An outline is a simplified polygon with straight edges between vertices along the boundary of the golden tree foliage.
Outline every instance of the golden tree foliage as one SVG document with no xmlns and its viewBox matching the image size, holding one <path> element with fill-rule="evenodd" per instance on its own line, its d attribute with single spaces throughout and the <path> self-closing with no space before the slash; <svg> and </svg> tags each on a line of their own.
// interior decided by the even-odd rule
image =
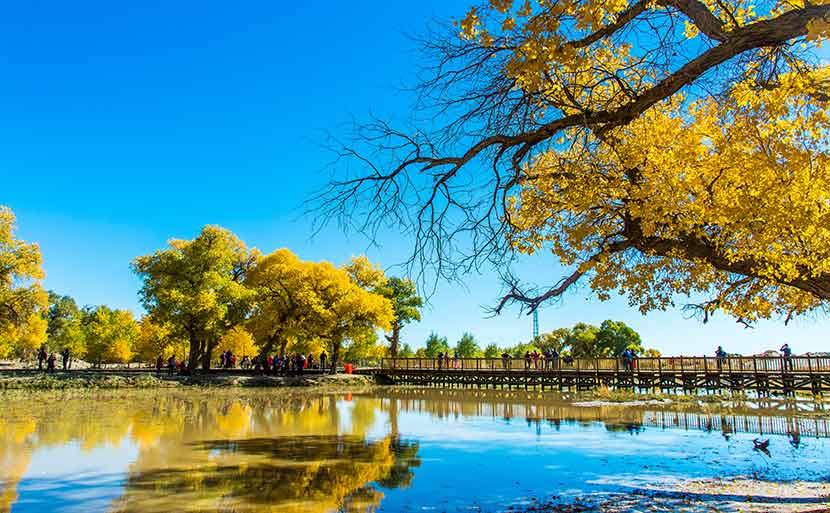
<svg viewBox="0 0 830 513">
<path fill-rule="evenodd" d="M 139 332 L 138 325 L 129 311 L 123 310 L 113 310 L 105 306 L 100 306 L 85 315 L 84 327 L 86 342 L 86 352 L 84 358 L 89 361 L 99 364 L 104 363 L 126 363 L 132 358 L 133 346 L 138 338 Z"/>
<path fill-rule="evenodd" d="M 746 323 L 766 317 L 790 317 L 827 306 L 830 297 L 830 171 L 828 167 L 828 117 L 830 72 L 815 50 L 830 33 L 830 1 L 768 0 L 493 0 L 470 10 L 458 24 L 453 40 L 433 34 L 426 41 L 434 76 L 421 84 L 419 106 L 447 122 L 435 130 L 399 131 L 382 122 L 360 127 L 357 144 L 338 148 L 341 156 L 371 163 L 367 174 L 334 182 L 322 195 L 324 216 L 339 212 L 346 221 L 360 211 L 358 226 L 376 228 L 389 219 L 411 224 L 417 237 L 415 254 L 440 276 L 457 277 L 486 260 L 503 268 L 518 254 L 551 253 L 574 270 L 547 290 L 529 290 L 512 276 L 496 311 L 515 301 L 533 310 L 585 280 L 602 300 L 619 291 L 643 311 L 670 307 L 678 296 L 707 299 L 691 306 L 705 318 L 720 309 Z"/>
<path fill-rule="evenodd" d="M 314 292 L 315 300 L 310 306 L 310 317 L 314 319 L 313 325 L 318 337 L 328 342 L 333 368 L 338 363 L 343 342 L 366 336 L 366 331 L 379 329 L 388 331 L 394 318 L 394 310 L 391 301 L 382 295 L 365 289 L 353 279 L 350 270 L 355 260 L 342 268 L 337 268 L 327 262 L 319 262 L 310 269 L 309 282 Z"/>
<path fill-rule="evenodd" d="M 624 291 L 642 311 L 669 306 L 675 293 L 714 291 L 717 298 L 703 306 L 709 312 L 718 307 L 747 322 L 776 315 L 796 315 L 821 306 L 822 293 L 814 279 L 830 275 L 830 168 L 825 143 L 830 125 L 826 108 L 817 108 L 812 99 L 827 80 L 827 71 L 780 75 L 777 88 L 757 90 L 742 82 L 719 101 L 708 99 L 687 103 L 678 98 L 648 112 L 630 124 L 608 134 L 608 140 L 590 149 L 578 143 L 562 150 L 538 155 L 528 170 L 537 177 L 523 190 L 513 212 L 516 231 L 510 235 L 515 248 L 531 254 L 549 247 L 563 262 L 580 265 L 579 273 L 591 272 L 591 286 L 603 298 L 612 290 Z"/>
<path fill-rule="evenodd" d="M 307 339 L 313 336 L 310 323 L 306 321 L 309 304 L 314 301 L 313 292 L 308 281 L 308 268 L 314 264 L 302 261 L 290 250 L 282 248 L 257 260 L 246 280 L 246 285 L 253 290 L 254 300 L 252 312 L 246 326 L 257 341 L 263 353 L 268 354 L 276 347 L 281 355 L 286 354 L 290 342 L 299 339 Z"/>
<path fill-rule="evenodd" d="M 340 269 L 327 262 L 302 261 L 288 249 L 280 249 L 269 255 L 259 258 L 249 274 L 245 284 L 254 290 L 254 306 L 247 326 L 266 353 L 276 346 L 281 354 L 295 351 L 315 354 L 324 349 L 332 353 L 335 364 L 343 343 L 364 334 L 364 330 L 388 329 L 394 316 L 390 301 L 380 294 L 366 288 L 385 283 L 386 278 L 382 271 L 363 257 L 357 257 Z"/>
<path fill-rule="evenodd" d="M 0 205 L 0 357 L 30 353 L 42 345 L 46 340 L 46 322 L 43 316 L 48 306 L 48 296 L 41 286 L 40 281 L 44 276 L 40 251 L 38 245 L 15 239 L 15 216 L 9 208 Z"/>
<path fill-rule="evenodd" d="M 168 325 L 158 323 L 150 316 L 145 316 L 139 321 L 138 332 L 134 347 L 134 355 L 139 361 L 154 363 L 159 355 L 165 360 L 172 355 L 181 360 L 187 357 L 189 348 L 188 340 L 175 336 L 175 330 Z"/>
<path fill-rule="evenodd" d="M 225 351 L 229 350 L 240 358 L 246 355 L 250 357 L 256 355 L 258 352 L 254 339 L 250 333 L 240 326 L 236 326 L 223 335 L 219 345 L 219 349 Z"/>
<path fill-rule="evenodd" d="M 165 323 L 175 331 L 174 335 L 189 340 L 188 368 L 193 369 L 200 363 L 207 369 L 210 365 L 213 352 L 220 339 L 228 330 L 244 322 L 250 308 L 251 290 L 244 285 L 245 276 L 258 256 L 258 251 L 248 249 L 242 241 L 228 230 L 215 226 L 205 226 L 194 240 L 171 240 L 167 249 L 136 258 L 133 263 L 133 270 L 145 281 L 141 291 L 142 302 L 149 313 L 159 322 Z"/>
</svg>

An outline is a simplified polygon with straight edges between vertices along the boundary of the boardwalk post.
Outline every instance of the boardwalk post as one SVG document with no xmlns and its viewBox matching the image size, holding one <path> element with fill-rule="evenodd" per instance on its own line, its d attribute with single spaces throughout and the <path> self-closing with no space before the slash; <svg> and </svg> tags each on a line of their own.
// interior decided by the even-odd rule
<svg viewBox="0 0 830 513">
<path fill-rule="evenodd" d="M 816 385 L 816 381 L 813 375 L 812 370 L 811 358 L 808 354 L 807 358 L 808 366 L 808 372 L 810 376 L 811 386 L 812 392 L 815 396 L 817 394 Z"/>
<path fill-rule="evenodd" d="M 658 384 L 661 391 L 662 391 L 663 387 L 662 370 L 662 357 L 657 357 L 658 363 Z"/>
</svg>

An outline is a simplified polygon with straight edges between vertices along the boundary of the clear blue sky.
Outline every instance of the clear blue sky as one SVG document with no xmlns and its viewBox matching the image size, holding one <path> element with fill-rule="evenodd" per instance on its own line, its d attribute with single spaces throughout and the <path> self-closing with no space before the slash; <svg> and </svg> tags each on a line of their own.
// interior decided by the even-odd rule
<svg viewBox="0 0 830 513">
<path fill-rule="evenodd" d="M 337 132 L 349 119 L 372 113 L 404 117 L 410 101 L 394 87 L 412 79 L 416 48 L 405 35 L 420 31 L 430 19 L 462 15 L 469 0 L 384 1 L 287 3 L 262 1 L 228 2 L 182 0 L 177 2 L 33 1 L 7 4 L 0 22 L 0 185 L 0 204 L 10 205 L 18 216 L 21 237 L 41 244 L 48 276 L 44 285 L 86 304 L 107 304 L 140 312 L 137 296 L 139 283 L 128 267 L 134 257 L 162 247 L 168 238 L 191 238 L 207 223 L 223 225 L 263 252 L 287 246 L 304 258 L 342 262 L 367 249 L 366 241 L 331 231 L 310 241 L 310 220 L 303 217 L 300 203 L 327 179 L 320 171 L 330 157 L 317 144 L 326 130 Z M 706 325 L 684 318 L 679 309 L 643 317 L 622 299 L 602 303 L 577 292 L 539 314 L 542 331 L 583 321 L 624 320 L 642 333 L 647 344 L 668 353 L 703 354 L 722 343 L 727 349 L 749 353 L 789 342 L 798 351 L 829 349 L 827 323 L 822 319 L 801 320 L 788 327 L 777 321 L 746 331 L 725 317 Z M 494 274 L 470 276 L 466 288 L 441 285 L 421 323 L 405 330 L 403 339 L 419 347 L 432 329 L 456 341 L 466 329 L 482 342 L 510 343 L 530 337 L 531 321 L 514 311 L 486 320 L 482 307 L 498 295 L 499 285 Z M 384 247 L 367 251 L 372 259 L 388 267 L 401 261 L 411 242 L 389 232 Z M 555 281 L 562 270 L 547 261 L 525 266 L 535 278 Z"/>
</svg>

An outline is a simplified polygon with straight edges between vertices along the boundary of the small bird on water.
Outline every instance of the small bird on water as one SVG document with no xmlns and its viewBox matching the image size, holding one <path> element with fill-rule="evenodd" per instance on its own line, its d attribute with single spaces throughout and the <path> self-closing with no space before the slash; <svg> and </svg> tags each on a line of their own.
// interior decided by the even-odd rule
<svg viewBox="0 0 830 513">
<path fill-rule="evenodd" d="M 756 439 L 753 439 L 754 448 L 760 450 L 767 450 L 771 441 L 768 439 L 764 440 L 759 440 L 758 438 L 754 438 Z"/>
</svg>

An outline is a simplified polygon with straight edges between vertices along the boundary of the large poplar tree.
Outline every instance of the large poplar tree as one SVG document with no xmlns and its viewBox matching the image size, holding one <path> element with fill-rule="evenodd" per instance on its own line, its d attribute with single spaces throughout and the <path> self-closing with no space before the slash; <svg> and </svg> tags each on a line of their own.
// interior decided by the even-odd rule
<svg viewBox="0 0 830 513">
<path fill-rule="evenodd" d="M 133 263 L 133 269 L 144 281 L 140 294 L 143 305 L 153 318 L 173 330 L 172 336 L 179 336 L 189 341 L 188 369 L 193 370 L 200 364 L 205 369 L 210 367 L 213 353 L 224 334 L 247 319 L 253 292 L 244 285 L 245 277 L 256 260 L 257 252 L 246 247 L 244 243 L 228 230 L 215 226 L 206 226 L 194 240 L 171 240 L 167 249 L 136 258 Z"/>
<path fill-rule="evenodd" d="M 531 286 L 508 274 L 506 291 L 495 310 L 515 302 L 531 310 L 585 281 L 602 300 L 618 292 L 643 311 L 667 308 L 690 295 L 704 320 L 719 309 L 746 323 L 769 317 L 790 317 L 826 307 L 830 298 L 830 164 L 828 150 L 830 71 L 815 49 L 830 32 L 830 4 L 825 0 L 493 0 L 469 11 L 455 27 L 433 31 L 424 37 L 426 61 L 413 126 L 396 127 L 382 120 L 357 127 L 357 140 L 334 146 L 348 166 L 321 196 L 323 213 L 371 233 L 392 221 L 404 225 L 416 238 L 413 260 L 440 277 L 457 278 L 486 261 L 502 269 L 519 254 L 551 254 L 570 268 L 559 281 L 543 287 Z M 368 165 L 357 173 L 353 164 Z"/>
<path fill-rule="evenodd" d="M 38 245 L 22 241 L 15 236 L 16 218 L 9 208 L 0 205 L 0 357 L 15 356 L 23 356 L 31 353 L 46 341 L 46 331 L 47 323 L 44 315 L 48 307 L 48 296 L 41 286 L 41 280 L 44 276 L 40 251 Z"/>
</svg>

